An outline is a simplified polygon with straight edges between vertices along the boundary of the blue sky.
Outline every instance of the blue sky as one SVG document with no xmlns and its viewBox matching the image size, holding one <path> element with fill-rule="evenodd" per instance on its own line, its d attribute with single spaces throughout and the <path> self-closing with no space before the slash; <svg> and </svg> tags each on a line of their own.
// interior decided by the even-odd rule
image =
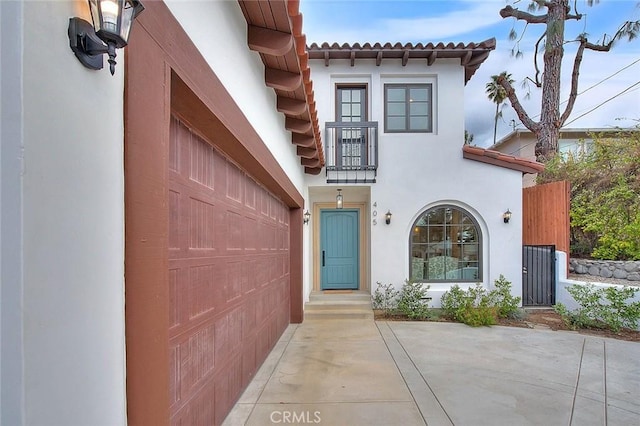
<svg viewBox="0 0 640 426">
<path fill-rule="evenodd" d="M 499 17 L 499 11 L 507 2 L 503 0 L 468 0 L 452 1 L 430 0 L 301 0 L 300 9 L 304 16 L 303 30 L 307 36 L 307 43 L 318 42 L 361 43 L 372 42 L 477 42 L 493 37 L 497 38 L 497 48 L 476 73 L 465 89 L 466 128 L 475 136 L 474 143 L 486 147 L 493 143 L 493 120 L 495 109 L 484 93 L 486 84 L 491 76 L 506 70 L 511 73 L 516 82 L 519 98 L 531 116 L 537 115 L 540 107 L 540 91 L 531 85 L 529 89 L 521 88 L 521 83 L 533 75 L 532 56 L 533 45 L 541 33 L 542 25 L 530 25 L 519 44 L 524 58 L 516 59 L 510 54 L 516 43 L 507 39 L 512 27 L 520 34 L 524 24 Z M 586 51 L 581 69 L 579 92 L 590 89 L 580 96 L 565 127 L 588 128 L 626 127 L 638 124 L 640 117 L 640 38 L 632 42 L 619 42 L 610 53 Z M 605 34 L 612 35 L 623 21 L 640 19 L 640 6 L 638 0 L 604 0 L 590 8 L 584 0 L 577 0 L 578 11 L 586 15 L 581 21 L 569 21 L 565 30 L 568 37 L 587 31 L 590 41 L 595 42 Z M 511 131 L 514 125 L 523 128 L 513 110 L 508 105 L 503 108 L 503 119 L 499 122 L 498 139 Z M 567 44 L 563 69 L 563 84 L 568 89 L 575 45 Z M 529 2 L 523 0 L 514 6 L 525 10 Z M 568 96 L 563 92 L 560 100 L 565 100 Z M 600 107 L 610 97 L 616 97 Z M 525 99 L 527 91 L 531 97 Z"/>
</svg>

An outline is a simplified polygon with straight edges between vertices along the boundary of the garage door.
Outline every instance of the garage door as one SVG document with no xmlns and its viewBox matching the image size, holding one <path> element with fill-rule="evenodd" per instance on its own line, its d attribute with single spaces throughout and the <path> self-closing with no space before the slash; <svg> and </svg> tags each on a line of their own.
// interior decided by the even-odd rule
<svg viewBox="0 0 640 426">
<path fill-rule="evenodd" d="M 215 148 L 215 141 L 207 141 L 174 115 L 171 121 L 171 134 L 168 166 L 169 192 L 169 244 L 170 326 L 169 333 L 171 412 L 172 424 L 197 425 L 215 419 L 216 425 L 221 422 L 289 323 L 289 211 L 285 205 Z"/>
</svg>

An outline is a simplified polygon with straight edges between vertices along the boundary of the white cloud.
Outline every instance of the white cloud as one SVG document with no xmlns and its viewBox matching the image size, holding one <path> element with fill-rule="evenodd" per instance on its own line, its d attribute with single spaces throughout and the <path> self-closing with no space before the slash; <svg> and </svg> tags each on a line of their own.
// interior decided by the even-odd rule
<svg viewBox="0 0 640 426">
<path fill-rule="evenodd" d="M 437 16 L 421 16 L 389 19 L 384 17 L 371 21 L 365 28 L 335 27 L 324 25 L 318 28 L 304 29 L 312 36 L 310 41 L 315 42 L 361 43 L 370 42 L 417 42 L 460 41 L 451 39 L 476 31 L 486 29 L 503 20 L 499 15 L 499 8 L 496 3 L 488 2 L 464 1 L 468 7 Z"/>
<path fill-rule="evenodd" d="M 382 21 L 383 28 L 389 33 L 402 40 L 430 40 L 439 41 L 466 34 L 479 30 L 485 29 L 501 21 L 496 5 L 489 2 L 469 2 L 470 7 L 466 9 L 453 11 L 440 16 L 422 17 L 407 19 L 390 19 Z"/>
</svg>

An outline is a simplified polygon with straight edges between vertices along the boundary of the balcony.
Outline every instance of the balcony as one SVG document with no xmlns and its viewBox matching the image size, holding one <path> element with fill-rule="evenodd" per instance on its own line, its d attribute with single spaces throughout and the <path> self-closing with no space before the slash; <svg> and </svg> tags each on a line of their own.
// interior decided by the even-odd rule
<svg viewBox="0 0 640 426">
<path fill-rule="evenodd" d="M 377 142 L 378 130 L 378 122 L 327 122 L 325 139 L 326 169 L 327 183 L 375 183 L 378 164 L 378 146 Z"/>
</svg>

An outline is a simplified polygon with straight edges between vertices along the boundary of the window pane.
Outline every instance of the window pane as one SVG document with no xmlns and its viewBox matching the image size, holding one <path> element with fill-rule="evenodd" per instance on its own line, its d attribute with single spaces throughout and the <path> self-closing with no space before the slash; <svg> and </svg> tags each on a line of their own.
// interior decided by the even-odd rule
<svg viewBox="0 0 640 426">
<path fill-rule="evenodd" d="M 417 117 L 411 117 L 410 120 L 410 129 L 413 130 L 428 130 L 429 128 L 429 124 L 428 117 L 424 116 L 421 116 Z"/>
<path fill-rule="evenodd" d="M 343 103 L 347 103 L 351 102 L 351 92 L 348 90 L 341 90 L 342 96 L 341 94 L 341 99 Z"/>
<path fill-rule="evenodd" d="M 351 101 L 355 103 L 359 103 L 361 100 L 361 91 L 357 89 L 352 91 L 352 97 Z"/>
<path fill-rule="evenodd" d="M 389 103 L 387 107 L 387 114 L 390 116 L 400 116 L 404 117 L 406 113 L 405 103 Z"/>
<path fill-rule="evenodd" d="M 429 104 L 425 102 L 413 102 L 411 103 L 410 104 L 410 115 L 415 116 L 413 115 L 418 115 L 427 116 L 428 114 L 428 108 Z"/>
<path fill-rule="evenodd" d="M 409 93 L 410 91 L 410 100 L 413 101 L 426 101 L 428 100 L 428 96 L 427 89 L 425 88 L 410 88 Z"/>
<path fill-rule="evenodd" d="M 362 117 L 361 114 L 361 105 L 358 103 L 352 105 L 352 116 L 359 119 Z"/>
<path fill-rule="evenodd" d="M 388 88 L 387 91 L 387 101 L 400 101 L 404 102 L 405 100 L 405 94 L 406 92 L 404 88 Z"/>
<path fill-rule="evenodd" d="M 345 117 L 350 117 L 351 115 L 351 104 L 342 104 L 342 116 Z"/>
<path fill-rule="evenodd" d="M 392 130 L 405 130 L 406 127 L 405 122 L 406 122 L 404 117 L 388 117 L 387 122 L 387 129 Z"/>
<path fill-rule="evenodd" d="M 428 234 L 429 242 L 440 242 L 444 241 L 444 227 L 440 226 L 429 226 L 427 229 Z"/>
<path fill-rule="evenodd" d="M 412 238 L 414 243 L 425 243 L 428 241 L 427 238 L 428 235 L 426 227 L 416 226 L 413 233 Z"/>
<path fill-rule="evenodd" d="M 441 206 L 427 211 L 415 221 L 410 237 L 410 275 L 413 279 L 430 281 L 463 282 L 477 281 L 482 279 L 480 268 L 481 256 L 481 251 L 480 233 L 476 223 L 464 210 L 453 206 Z"/>
</svg>

